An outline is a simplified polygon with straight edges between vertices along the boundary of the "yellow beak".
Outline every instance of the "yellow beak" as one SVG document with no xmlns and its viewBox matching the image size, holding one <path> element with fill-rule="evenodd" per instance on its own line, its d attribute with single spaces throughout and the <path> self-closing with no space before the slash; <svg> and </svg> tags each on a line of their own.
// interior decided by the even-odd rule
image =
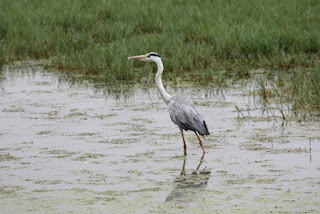
<svg viewBox="0 0 320 214">
<path fill-rule="evenodd" d="M 128 60 L 133 59 L 143 59 L 147 58 L 147 55 L 140 55 L 136 56 L 132 56 L 128 57 Z"/>
</svg>

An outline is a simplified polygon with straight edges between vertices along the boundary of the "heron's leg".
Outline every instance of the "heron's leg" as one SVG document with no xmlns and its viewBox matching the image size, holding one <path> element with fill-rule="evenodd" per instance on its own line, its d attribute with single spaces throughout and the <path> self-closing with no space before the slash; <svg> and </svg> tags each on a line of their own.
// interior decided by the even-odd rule
<svg viewBox="0 0 320 214">
<path fill-rule="evenodd" d="M 184 145 L 184 155 L 187 155 L 187 150 L 186 152 L 187 147 L 186 146 L 186 142 L 184 137 L 183 130 L 180 126 L 179 129 L 181 133 Z"/>
<path fill-rule="evenodd" d="M 195 132 L 196 135 L 199 141 L 201 147 L 203 151 L 203 154 L 205 154 L 205 150 L 202 142 L 197 133 Z"/>
<path fill-rule="evenodd" d="M 182 170 L 180 174 L 181 175 L 186 175 L 185 167 L 186 163 L 186 156 L 184 159 Z"/>
<path fill-rule="evenodd" d="M 200 162 L 197 168 L 198 171 L 200 167 L 203 162 L 205 154 L 204 152 L 200 160 Z"/>
</svg>

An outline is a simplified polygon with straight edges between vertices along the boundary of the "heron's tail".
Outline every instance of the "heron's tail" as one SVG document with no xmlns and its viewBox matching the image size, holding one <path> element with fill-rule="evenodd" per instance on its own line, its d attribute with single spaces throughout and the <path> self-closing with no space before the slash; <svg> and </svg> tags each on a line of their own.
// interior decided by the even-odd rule
<svg viewBox="0 0 320 214">
<path fill-rule="evenodd" d="M 210 135 L 210 134 L 208 130 L 208 128 L 205 121 L 203 121 L 203 125 L 200 132 L 198 131 L 200 135 L 204 136 L 204 135 L 208 136 L 206 135 Z"/>
</svg>

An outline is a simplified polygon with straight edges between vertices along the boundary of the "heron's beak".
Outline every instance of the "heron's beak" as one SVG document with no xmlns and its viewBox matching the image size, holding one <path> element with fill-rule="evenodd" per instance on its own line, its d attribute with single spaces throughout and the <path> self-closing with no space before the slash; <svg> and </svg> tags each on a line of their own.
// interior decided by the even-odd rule
<svg viewBox="0 0 320 214">
<path fill-rule="evenodd" d="M 148 57 L 146 56 L 148 55 L 137 55 L 139 56 L 134 56 L 128 57 L 129 61 L 131 59 L 138 59 L 142 60 Z"/>
</svg>

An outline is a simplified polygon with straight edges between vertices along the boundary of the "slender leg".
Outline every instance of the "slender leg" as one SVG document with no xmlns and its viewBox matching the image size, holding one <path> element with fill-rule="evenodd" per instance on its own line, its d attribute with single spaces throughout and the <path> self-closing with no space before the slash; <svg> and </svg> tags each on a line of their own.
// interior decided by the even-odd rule
<svg viewBox="0 0 320 214">
<path fill-rule="evenodd" d="M 200 162 L 197 168 L 198 171 L 200 167 L 203 162 L 205 154 L 204 152 L 200 160 Z"/>
<path fill-rule="evenodd" d="M 197 133 L 195 132 L 196 135 L 199 141 L 201 147 L 203 151 L 203 154 L 205 154 L 205 150 L 202 142 Z"/>
<path fill-rule="evenodd" d="M 185 169 L 186 161 L 186 156 L 184 159 L 182 170 L 180 174 L 181 175 L 185 175 L 186 173 Z"/>
<path fill-rule="evenodd" d="M 187 149 L 185 140 L 183 132 L 183 130 L 180 126 L 179 129 L 181 133 L 184 145 L 184 155 L 188 155 L 187 154 L 186 148 Z"/>
</svg>

